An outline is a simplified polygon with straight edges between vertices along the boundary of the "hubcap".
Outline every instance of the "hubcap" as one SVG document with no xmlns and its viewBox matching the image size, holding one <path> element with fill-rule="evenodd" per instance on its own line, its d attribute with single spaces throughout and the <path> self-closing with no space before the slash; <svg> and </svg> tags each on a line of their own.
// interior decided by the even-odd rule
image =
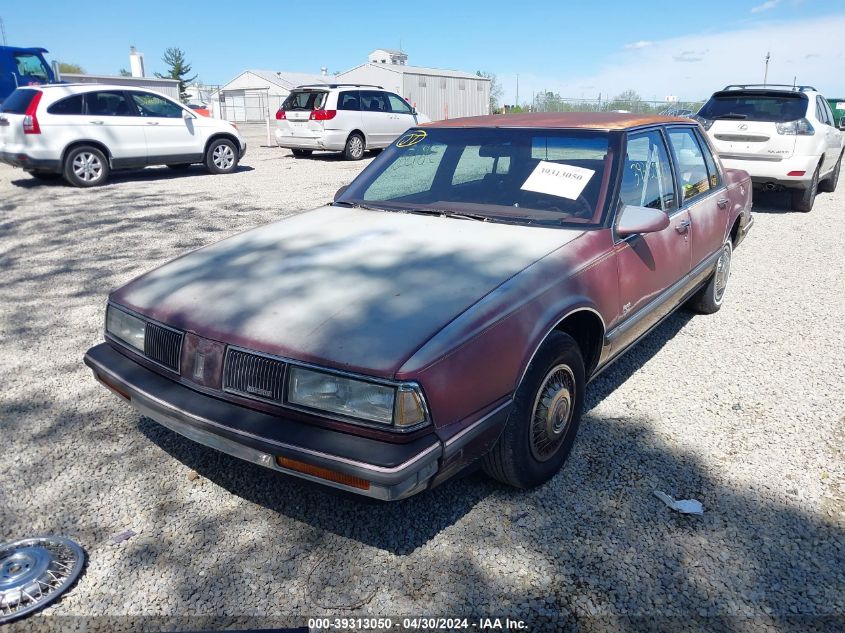
<svg viewBox="0 0 845 633">
<path fill-rule="evenodd" d="M 229 169 L 233 166 L 235 158 L 234 153 L 231 147 L 222 143 L 214 149 L 212 159 L 216 167 L 223 170 Z"/>
<path fill-rule="evenodd" d="M 543 381 L 535 399 L 530 428 L 530 446 L 532 454 L 537 461 L 546 461 L 554 456 L 563 441 L 572 419 L 576 394 L 574 374 L 568 365 L 560 364 L 551 369 Z"/>
<path fill-rule="evenodd" d="M 25 615 L 43 607 L 57 598 L 72 584 L 82 570 L 84 554 L 81 548 L 75 543 L 67 539 L 52 537 L 41 537 L 0 544 L 0 624 Z"/>
<path fill-rule="evenodd" d="M 103 169 L 102 163 L 97 155 L 89 152 L 83 152 L 75 156 L 72 167 L 75 175 L 80 179 L 87 182 L 95 181 L 101 177 Z"/>
<path fill-rule="evenodd" d="M 721 254 L 717 262 L 715 276 L 715 299 L 717 303 L 721 302 L 729 279 L 731 259 L 731 249 L 728 245 L 724 246 Z"/>
</svg>

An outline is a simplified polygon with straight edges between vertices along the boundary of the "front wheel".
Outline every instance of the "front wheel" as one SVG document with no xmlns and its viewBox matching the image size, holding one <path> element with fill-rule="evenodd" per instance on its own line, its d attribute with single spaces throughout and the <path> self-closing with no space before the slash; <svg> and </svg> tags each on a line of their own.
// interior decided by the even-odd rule
<svg viewBox="0 0 845 633">
<path fill-rule="evenodd" d="M 708 281 L 689 301 L 690 308 L 701 314 L 713 314 L 721 308 L 729 279 L 732 255 L 732 243 L 729 238 L 723 246 L 716 263 L 715 270 Z"/>
<path fill-rule="evenodd" d="M 360 134 L 352 133 L 347 140 L 343 154 L 347 160 L 359 160 L 364 156 L 365 148 L 364 138 Z"/>
<path fill-rule="evenodd" d="M 63 176 L 69 184 L 79 187 L 92 187 L 102 184 L 107 180 L 109 173 L 109 165 L 104 153 L 95 147 L 82 145 L 71 149 L 66 156 L 63 169 Z"/>
<path fill-rule="evenodd" d="M 488 475 L 502 482 L 518 488 L 531 488 L 545 483 L 559 471 L 571 451 L 577 432 L 583 408 L 585 384 L 585 369 L 579 346 L 570 335 L 560 332 L 553 332 L 537 352 L 516 392 L 508 421 L 497 443 L 484 458 L 483 468 Z"/>
<path fill-rule="evenodd" d="M 819 184 L 819 167 L 817 167 L 814 172 L 812 179 L 805 188 L 792 191 L 792 206 L 795 210 L 803 212 L 810 212 L 813 207 Z"/>
<path fill-rule="evenodd" d="M 223 174 L 230 173 L 236 169 L 239 160 L 236 148 L 232 141 L 225 139 L 218 139 L 210 144 L 207 150 L 205 163 L 209 171 L 213 174 Z"/>
</svg>

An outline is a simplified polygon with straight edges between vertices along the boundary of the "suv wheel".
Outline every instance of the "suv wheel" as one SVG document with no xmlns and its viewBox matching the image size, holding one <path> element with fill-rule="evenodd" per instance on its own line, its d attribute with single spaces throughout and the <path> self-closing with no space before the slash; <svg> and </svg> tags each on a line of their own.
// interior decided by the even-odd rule
<svg viewBox="0 0 845 633">
<path fill-rule="evenodd" d="M 104 153 L 95 147 L 82 145 L 71 149 L 66 156 L 63 169 L 63 176 L 69 184 L 79 187 L 90 187 L 102 184 L 107 180 L 109 173 L 109 165 Z"/>
<path fill-rule="evenodd" d="M 792 206 L 795 210 L 803 212 L 808 212 L 812 210 L 818 189 L 819 181 L 819 167 L 817 166 L 812 179 L 806 188 L 792 191 Z"/>
<path fill-rule="evenodd" d="M 365 148 L 364 138 L 359 133 L 353 133 L 348 137 L 343 154 L 345 159 L 350 160 L 359 160 L 364 156 Z"/>
<path fill-rule="evenodd" d="M 842 156 L 841 154 L 831 175 L 827 178 L 819 183 L 819 191 L 828 193 L 832 193 L 836 190 L 840 173 L 842 160 Z"/>
<path fill-rule="evenodd" d="M 573 338 L 563 332 L 554 332 L 539 349 L 516 392 L 508 421 L 497 443 L 483 459 L 483 468 L 488 475 L 504 483 L 520 488 L 535 487 L 551 479 L 560 469 L 569 455 L 578 429 L 584 401 L 585 377 L 584 363 L 577 343 Z"/>
<path fill-rule="evenodd" d="M 239 163 L 238 154 L 234 143 L 227 139 L 217 139 L 210 144 L 207 150 L 205 163 L 209 171 L 213 174 L 224 174 L 233 172 Z"/>
<path fill-rule="evenodd" d="M 302 149 L 292 149 L 293 156 L 299 158 L 308 157 L 312 155 L 312 150 Z"/>
</svg>

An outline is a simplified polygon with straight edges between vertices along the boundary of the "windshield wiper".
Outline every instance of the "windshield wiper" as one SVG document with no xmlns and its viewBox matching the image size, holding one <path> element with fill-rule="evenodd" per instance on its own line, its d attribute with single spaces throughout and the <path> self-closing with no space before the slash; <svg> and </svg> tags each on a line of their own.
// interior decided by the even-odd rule
<svg viewBox="0 0 845 633">
<path fill-rule="evenodd" d="M 340 206 L 348 208 L 353 208 L 376 211 L 384 211 L 388 209 L 385 209 L 371 206 L 353 202 L 345 201 L 333 201 L 331 206 Z"/>
</svg>

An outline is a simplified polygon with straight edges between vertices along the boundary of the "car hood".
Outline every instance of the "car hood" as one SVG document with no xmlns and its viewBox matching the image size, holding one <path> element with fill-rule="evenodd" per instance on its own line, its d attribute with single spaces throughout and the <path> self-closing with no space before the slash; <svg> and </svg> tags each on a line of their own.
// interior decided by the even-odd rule
<svg viewBox="0 0 845 633">
<path fill-rule="evenodd" d="M 539 259 L 580 235 L 581 231 L 500 224 L 450 218 L 327 206 L 252 230 L 188 254 L 134 280 L 113 293 L 110 300 L 167 324 L 211 339 L 277 355 L 380 376 L 390 376 L 434 334 L 492 290 Z"/>
</svg>

